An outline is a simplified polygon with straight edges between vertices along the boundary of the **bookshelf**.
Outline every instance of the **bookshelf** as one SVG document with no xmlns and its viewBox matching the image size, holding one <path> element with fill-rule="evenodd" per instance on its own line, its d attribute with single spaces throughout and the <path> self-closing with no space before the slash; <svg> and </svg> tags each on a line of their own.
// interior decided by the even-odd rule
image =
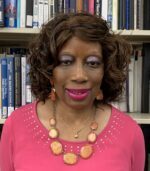
<svg viewBox="0 0 150 171">
<path fill-rule="evenodd" d="M 0 28 L 0 45 L 1 47 L 4 46 L 25 46 L 40 32 L 40 29 L 26 28 Z M 148 42 L 150 42 L 150 30 L 118 30 L 113 32 L 115 32 L 115 34 L 120 34 L 121 36 L 129 41 L 134 44 L 140 44 Z M 138 113 L 127 113 L 139 124 L 150 124 L 150 114 Z M 0 119 L 0 124 L 4 124 L 5 120 L 6 119 Z"/>
<path fill-rule="evenodd" d="M 27 43 L 35 37 L 40 31 L 40 29 L 26 28 L 0 28 L 0 46 L 11 45 L 18 44 L 23 45 Z M 140 44 L 144 42 L 150 42 L 150 30 L 118 30 L 113 32 L 115 32 L 115 34 L 119 34 L 123 37 L 128 40 L 132 43 L 136 43 Z"/>
</svg>

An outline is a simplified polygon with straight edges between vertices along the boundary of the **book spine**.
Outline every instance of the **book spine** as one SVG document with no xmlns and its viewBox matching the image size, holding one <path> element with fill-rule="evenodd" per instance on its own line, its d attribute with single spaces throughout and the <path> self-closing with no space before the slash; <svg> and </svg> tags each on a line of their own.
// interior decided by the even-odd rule
<svg viewBox="0 0 150 171">
<path fill-rule="evenodd" d="M 31 84 L 29 76 L 30 67 L 29 64 L 26 64 L 26 104 L 33 102 L 32 101 L 32 97 L 31 88 Z"/>
<path fill-rule="evenodd" d="M 47 23 L 48 21 L 48 16 L 49 18 L 48 13 L 48 0 L 44 0 L 44 12 L 43 17 L 44 15 L 44 21 L 42 22 Z"/>
<path fill-rule="evenodd" d="M 58 0 L 58 13 L 63 13 L 64 9 L 64 0 Z"/>
<path fill-rule="evenodd" d="M 83 11 L 83 0 L 76 0 L 76 11 L 79 12 Z"/>
<path fill-rule="evenodd" d="M 54 6 L 54 0 L 49 0 L 49 20 L 53 19 L 55 11 Z"/>
<path fill-rule="evenodd" d="M 0 27 L 4 27 L 4 5 L 3 0 L 0 0 Z"/>
<path fill-rule="evenodd" d="M 95 10 L 94 12 L 94 0 L 89 0 L 89 13 L 94 14 Z"/>
<path fill-rule="evenodd" d="M 20 16 L 21 10 L 20 12 L 21 8 L 21 0 L 17 0 L 17 28 L 20 28 Z"/>
<path fill-rule="evenodd" d="M 7 75 L 8 91 L 8 117 L 14 110 L 14 102 L 15 98 L 14 97 L 14 56 L 12 55 L 8 55 L 6 56 L 7 58 Z"/>
<path fill-rule="evenodd" d="M 146 30 L 150 30 L 150 0 L 144 0 L 144 18 L 143 16 L 144 20 L 143 29 Z"/>
<path fill-rule="evenodd" d="M 28 28 L 32 28 L 33 26 L 32 27 L 33 19 L 33 0 L 26 0 L 26 27 Z"/>
<path fill-rule="evenodd" d="M 112 9 L 113 11 L 113 5 L 112 7 L 113 3 L 112 5 L 112 0 L 108 0 L 107 13 L 107 22 L 110 28 L 112 28 L 112 18 L 115 17 L 111 15 L 114 15 L 111 13 L 113 13 Z"/>
<path fill-rule="evenodd" d="M 21 59 L 21 105 L 25 105 L 26 103 L 26 56 L 22 56 Z"/>
<path fill-rule="evenodd" d="M 89 10 L 89 0 L 83 0 L 83 11 L 88 12 Z"/>
<path fill-rule="evenodd" d="M 2 119 L 4 119 L 8 117 L 7 109 L 8 107 L 8 91 L 7 76 L 7 59 L 8 58 L 4 57 L 2 58 L 1 59 L 1 69 L 2 77 L 1 75 L 2 79 Z"/>
<path fill-rule="evenodd" d="M 17 27 L 17 0 L 5 0 L 4 3 L 4 21 L 5 27 Z"/>
<path fill-rule="evenodd" d="M 70 0 L 64 0 L 64 13 L 68 13 L 70 10 Z"/>
<path fill-rule="evenodd" d="M 71 0 L 70 3 L 70 10 L 68 11 L 72 12 L 75 12 L 76 10 L 76 0 Z"/>
<path fill-rule="evenodd" d="M 21 105 L 21 55 L 19 54 L 15 54 L 14 62 L 15 74 L 15 109 L 19 108 Z"/>
<path fill-rule="evenodd" d="M 39 24 L 38 17 L 39 19 L 39 13 L 38 15 L 39 8 L 38 10 L 39 6 L 38 4 L 40 3 L 38 1 L 40 0 L 34 0 L 33 7 L 33 28 L 38 28 Z"/>
<path fill-rule="evenodd" d="M 112 30 L 117 30 L 118 28 L 118 0 L 113 0 L 112 3 Z"/>
<path fill-rule="evenodd" d="M 20 26 L 21 28 L 25 28 L 26 24 L 26 0 L 21 0 L 20 3 Z"/>
<path fill-rule="evenodd" d="M 40 29 L 44 21 L 44 15 L 43 17 L 44 11 L 44 0 L 39 0 L 39 27 Z"/>
<path fill-rule="evenodd" d="M 107 10 L 108 4 L 108 0 L 102 0 L 102 16 L 104 20 L 107 20 Z"/>
<path fill-rule="evenodd" d="M 126 4 L 125 13 L 126 14 L 125 17 L 125 24 L 126 22 L 125 27 L 128 31 L 129 29 L 129 19 L 130 13 L 129 15 L 130 7 L 129 5 L 130 1 L 128 0 L 126 0 Z"/>
<path fill-rule="evenodd" d="M 144 51 L 143 58 L 143 64 L 142 79 L 142 112 L 144 113 L 148 113 L 149 111 L 149 99 L 150 101 L 149 96 L 149 81 L 150 65 L 150 59 L 149 61 L 150 53 L 150 44 L 148 43 L 144 43 L 143 46 L 143 53 Z"/>
<path fill-rule="evenodd" d="M 101 12 L 102 4 L 101 0 L 96 0 L 95 3 L 95 14 L 99 16 L 101 16 Z"/>
</svg>

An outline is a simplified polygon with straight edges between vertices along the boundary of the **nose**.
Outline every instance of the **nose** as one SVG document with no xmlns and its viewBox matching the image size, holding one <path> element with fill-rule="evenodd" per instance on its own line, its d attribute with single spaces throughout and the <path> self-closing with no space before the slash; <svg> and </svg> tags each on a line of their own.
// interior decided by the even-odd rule
<svg viewBox="0 0 150 171">
<path fill-rule="evenodd" d="M 75 81 L 80 83 L 88 81 L 87 71 L 86 73 L 85 68 L 85 66 L 84 65 L 80 63 L 80 64 L 75 65 L 73 70 L 72 81 Z"/>
</svg>

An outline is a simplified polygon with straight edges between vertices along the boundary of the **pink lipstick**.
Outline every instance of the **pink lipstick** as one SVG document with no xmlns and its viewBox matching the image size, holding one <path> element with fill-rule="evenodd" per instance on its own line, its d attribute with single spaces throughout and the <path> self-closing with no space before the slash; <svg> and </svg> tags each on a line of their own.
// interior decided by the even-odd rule
<svg viewBox="0 0 150 171">
<path fill-rule="evenodd" d="M 66 92 L 68 96 L 74 100 L 83 100 L 89 95 L 90 89 L 66 89 Z"/>
</svg>

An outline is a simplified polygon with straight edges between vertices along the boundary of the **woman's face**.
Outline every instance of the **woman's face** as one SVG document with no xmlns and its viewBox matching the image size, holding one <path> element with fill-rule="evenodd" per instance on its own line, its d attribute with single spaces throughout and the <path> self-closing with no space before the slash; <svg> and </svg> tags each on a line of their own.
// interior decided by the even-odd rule
<svg viewBox="0 0 150 171">
<path fill-rule="evenodd" d="M 56 67 L 54 68 L 53 73 L 53 78 L 54 86 L 56 90 L 58 101 L 73 108 L 83 108 L 92 105 L 100 89 L 101 84 L 104 72 L 103 59 L 102 52 L 102 48 L 100 44 L 96 42 L 90 42 L 84 41 L 76 37 L 73 37 L 63 46 L 58 55 L 59 62 L 60 64 Z"/>
</svg>

